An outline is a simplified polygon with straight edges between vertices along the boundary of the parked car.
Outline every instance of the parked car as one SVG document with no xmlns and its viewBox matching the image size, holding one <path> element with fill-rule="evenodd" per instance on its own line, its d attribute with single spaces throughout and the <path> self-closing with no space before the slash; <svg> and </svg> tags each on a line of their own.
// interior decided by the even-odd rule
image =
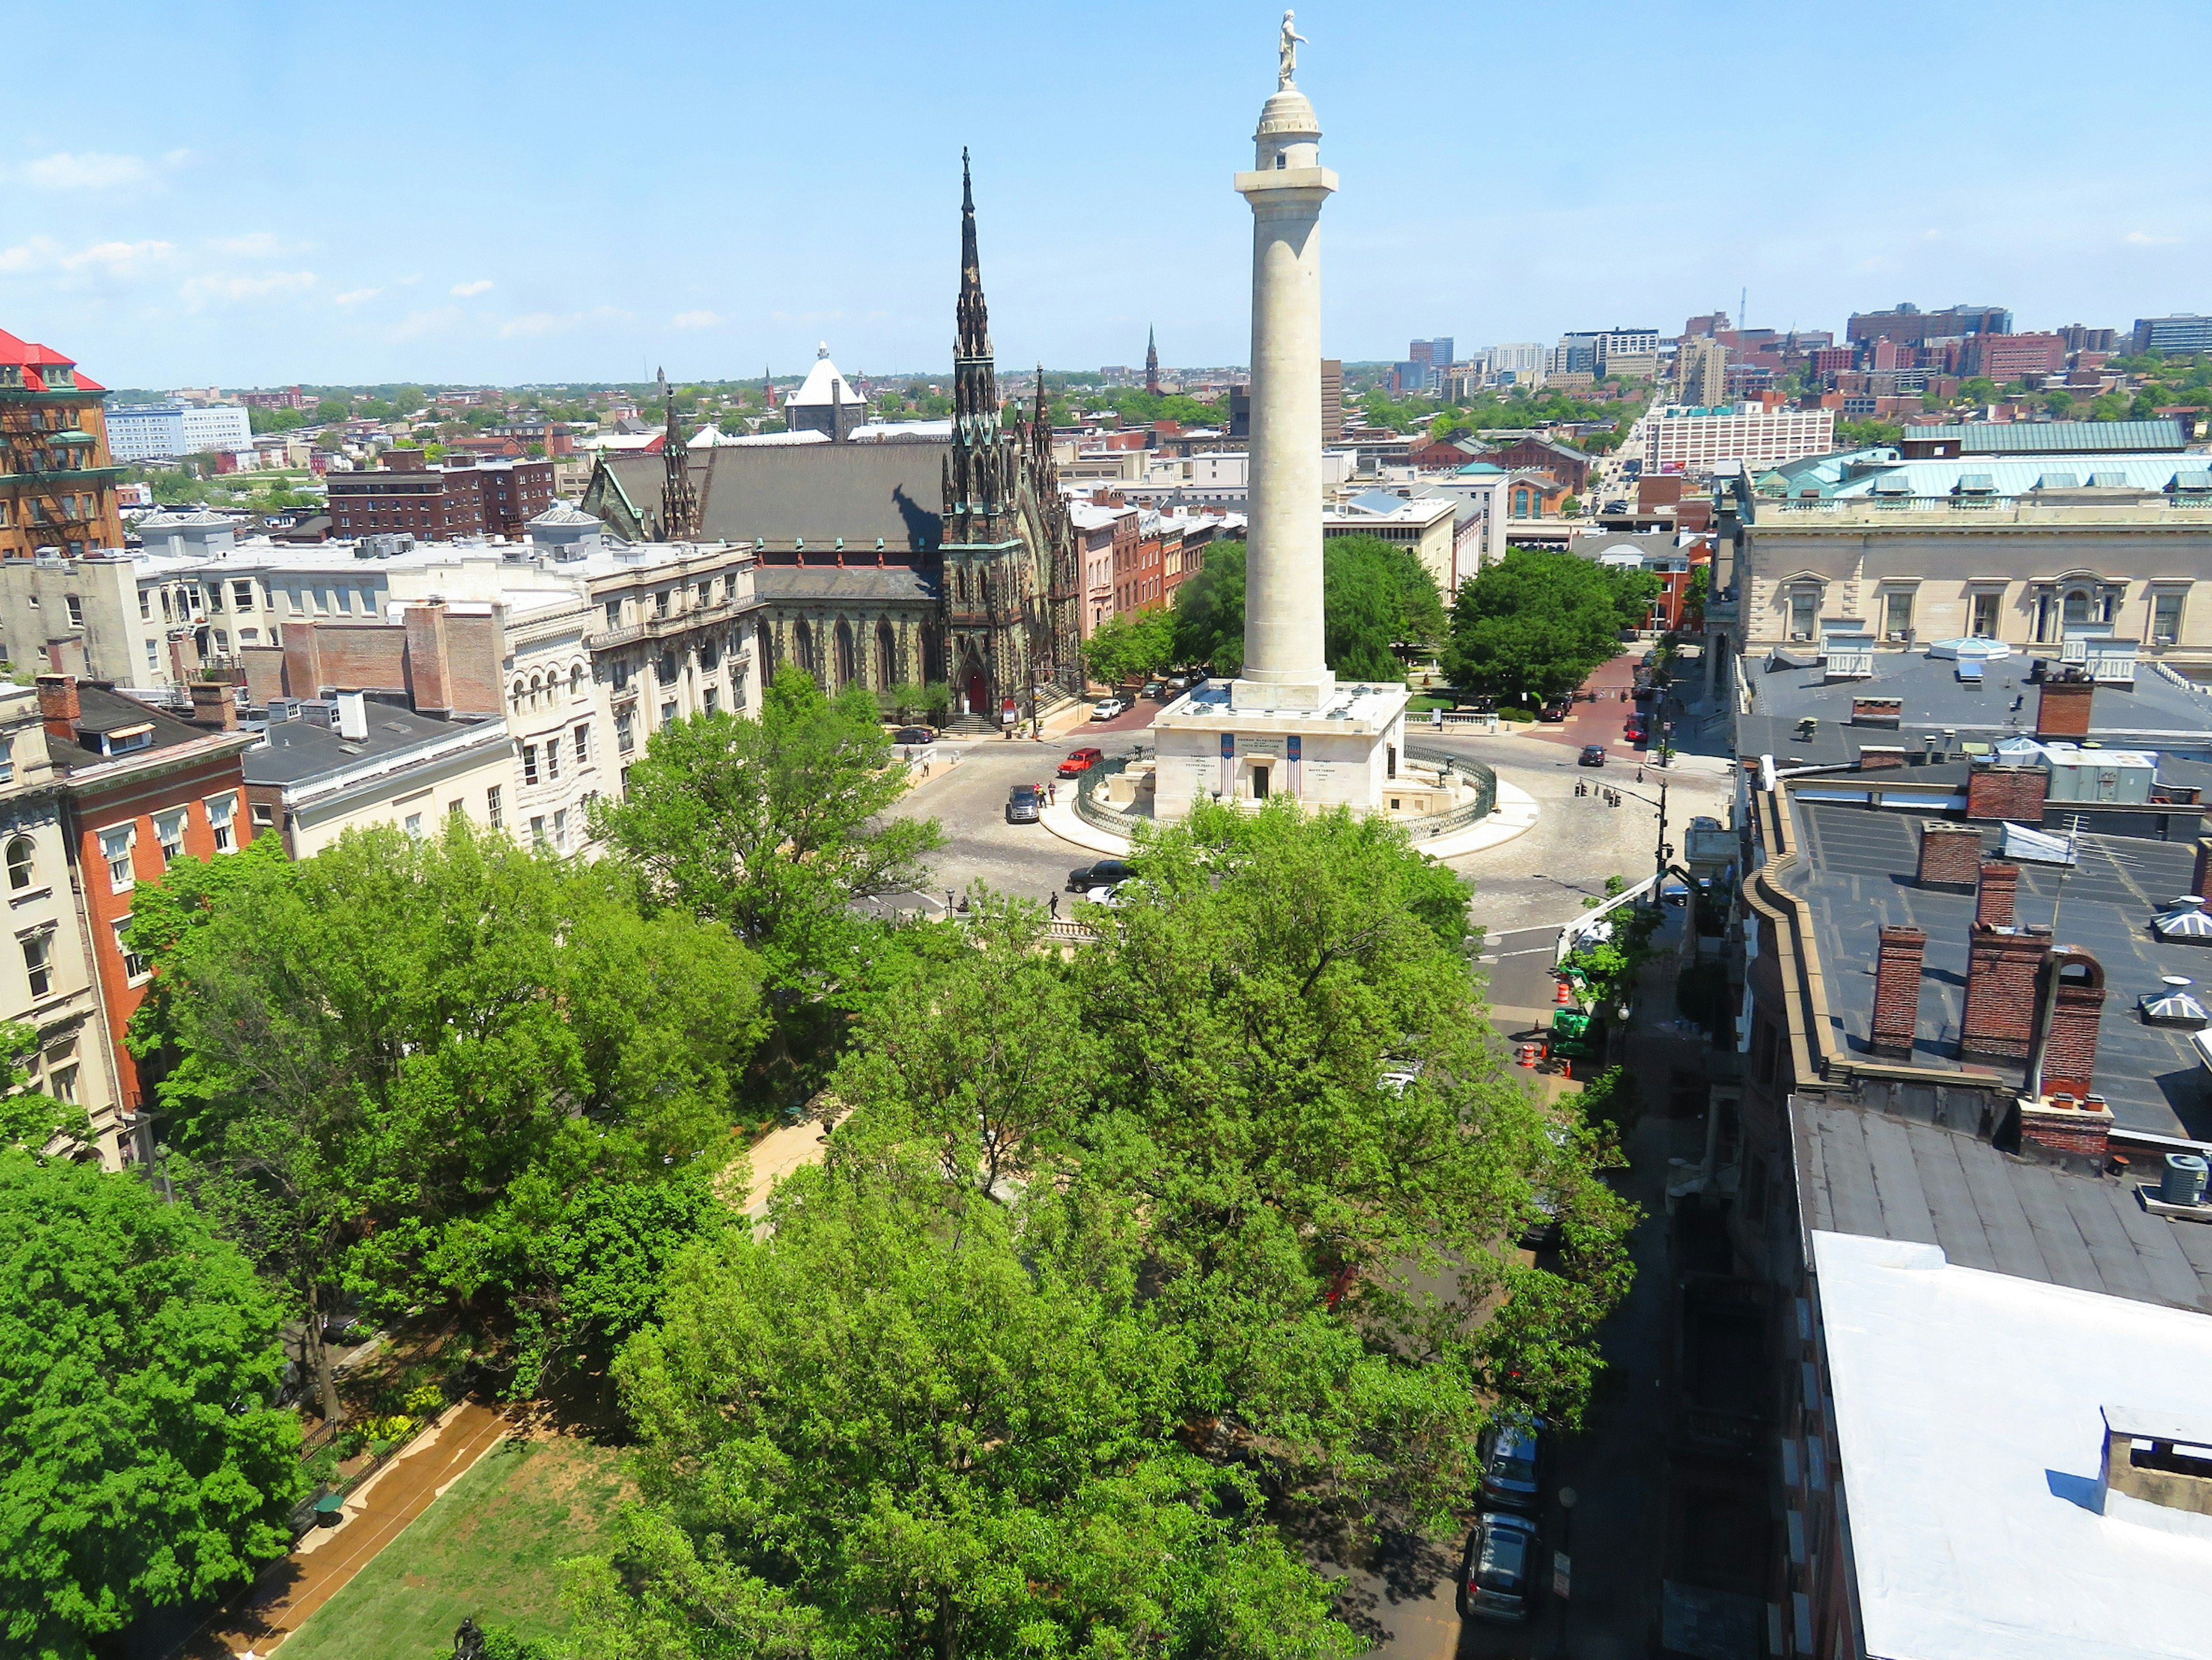
<svg viewBox="0 0 2212 1660">
<path fill-rule="evenodd" d="M 1103 885 L 1109 885 L 1125 879 L 1134 873 L 1133 867 L 1123 860 L 1108 859 L 1070 871 L 1066 891 L 1079 892 Z"/>
<path fill-rule="evenodd" d="M 1166 683 L 1158 680 L 1146 682 L 1139 693 L 1144 698 L 1158 700 L 1162 699 L 1167 695 L 1169 688 Z"/>
<path fill-rule="evenodd" d="M 1613 500 L 1604 504 L 1603 512 L 1609 515 L 1626 514 L 1628 511 L 1628 503 L 1624 500 Z"/>
<path fill-rule="evenodd" d="M 1590 744 L 1583 745 L 1578 757 L 1577 764 L 1583 767 L 1601 768 L 1606 764 L 1607 756 L 1604 747 L 1601 745 Z"/>
<path fill-rule="evenodd" d="M 1103 751 L 1096 746 L 1081 746 L 1072 751 L 1058 766 L 1058 775 L 1062 777 L 1074 777 L 1088 770 L 1103 760 Z"/>
<path fill-rule="evenodd" d="M 892 741 L 901 745 L 922 745 L 935 743 L 938 735 L 933 729 L 920 726 L 901 727 L 894 733 Z"/>
<path fill-rule="evenodd" d="M 1037 787 L 1030 784 L 1022 784 L 1012 787 L 1006 810 L 1007 821 L 1011 824 L 1034 824 L 1039 822 L 1042 806 L 1042 796 Z"/>
<path fill-rule="evenodd" d="M 1098 702 L 1093 708 L 1090 718 L 1094 721 L 1113 720 L 1127 713 L 1131 706 L 1127 702 L 1117 696 L 1110 696 Z"/>
<path fill-rule="evenodd" d="M 1536 1525 L 1531 1518 L 1505 1511 L 1486 1511 L 1480 1515 L 1468 1539 L 1461 1578 L 1460 1608 L 1463 1617 L 1510 1624 L 1528 1620 L 1533 1612 L 1540 1554 Z"/>
<path fill-rule="evenodd" d="M 1095 885 L 1084 892 L 1082 897 L 1088 902 L 1111 906 L 1120 903 L 1117 897 L 1124 883 Z"/>
<path fill-rule="evenodd" d="M 1549 700 L 1541 706 L 1538 717 L 1540 721 L 1549 723 L 1563 722 L 1566 719 L 1571 707 L 1571 696 Z"/>
<path fill-rule="evenodd" d="M 1478 1498 L 1482 1507 L 1534 1516 L 1541 1512 L 1542 1473 L 1547 1452 L 1541 1419 L 1500 1418 L 1485 1430 L 1480 1444 L 1481 1472 Z"/>
</svg>

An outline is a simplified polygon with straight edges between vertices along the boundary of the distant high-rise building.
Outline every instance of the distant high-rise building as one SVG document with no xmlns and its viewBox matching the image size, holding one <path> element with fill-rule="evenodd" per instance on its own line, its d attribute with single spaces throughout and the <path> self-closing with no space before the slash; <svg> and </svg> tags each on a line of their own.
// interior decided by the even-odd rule
<svg viewBox="0 0 2212 1660">
<path fill-rule="evenodd" d="M 1847 325 L 1846 339 L 1852 343 L 1869 342 L 1882 337 L 1900 344 L 1984 333 L 2010 333 L 2013 316 L 2008 308 L 1958 304 L 1940 311 L 1924 312 L 1909 302 L 1900 302 L 1893 310 L 1851 314 Z"/>
<path fill-rule="evenodd" d="M 1453 360 L 1454 339 L 1450 337 L 1441 337 L 1431 339 L 1410 341 L 1407 359 L 1394 367 L 1394 386 L 1401 392 L 1437 389 L 1443 375 Z"/>
<path fill-rule="evenodd" d="M 1686 321 L 1681 332 L 1683 338 L 1696 336 L 1711 336 L 1731 330 L 1733 326 L 1729 315 L 1723 310 L 1711 313 L 1692 317 Z"/>
<path fill-rule="evenodd" d="M 1148 393 L 1158 396 L 1161 391 L 1159 374 L 1159 360 L 1153 331 L 1148 326 L 1148 341 L 1145 365 L 1146 389 Z"/>
<path fill-rule="evenodd" d="M 2131 332 L 2130 350 L 2137 353 L 2154 350 L 2168 354 L 2191 354 L 2212 350 L 2212 316 L 2180 313 L 2162 318 L 2137 319 Z"/>
<path fill-rule="evenodd" d="M 2057 331 L 2069 352 L 2087 351 L 2111 353 L 2118 350 L 2118 330 L 2092 328 L 2076 323 Z"/>
<path fill-rule="evenodd" d="M 1343 375 L 1341 361 L 1323 359 L 1321 365 L 1322 426 L 1323 442 L 1340 441 L 1343 435 Z"/>
<path fill-rule="evenodd" d="M 1680 342 L 1674 361 L 1674 373 L 1680 402 L 1692 407 L 1710 408 L 1720 404 L 1725 398 L 1728 349 L 1719 342 L 1705 336 L 1686 335 Z"/>
<path fill-rule="evenodd" d="M 1553 374 L 1595 374 L 1597 363 L 1597 344 L 1601 335 L 1596 331 L 1563 333 L 1547 368 Z"/>
</svg>

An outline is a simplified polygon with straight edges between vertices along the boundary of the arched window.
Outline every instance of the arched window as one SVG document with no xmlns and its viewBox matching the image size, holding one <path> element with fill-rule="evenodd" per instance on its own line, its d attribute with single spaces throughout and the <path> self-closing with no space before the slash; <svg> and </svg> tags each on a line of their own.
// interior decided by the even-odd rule
<svg viewBox="0 0 2212 1660">
<path fill-rule="evenodd" d="M 13 891 L 29 887 L 33 880 L 34 867 L 34 845 L 28 836 L 17 836 L 8 842 L 5 851 L 5 860 L 9 887 Z"/>
<path fill-rule="evenodd" d="M 533 708 L 541 701 L 544 692 L 544 683 L 541 677 L 533 674 L 529 684 L 530 702 Z"/>
<path fill-rule="evenodd" d="M 582 665 L 573 665 L 569 672 L 568 689 L 572 699 L 581 696 L 584 673 Z"/>
<path fill-rule="evenodd" d="M 798 666 L 818 680 L 820 678 L 811 626 L 804 617 L 794 622 L 793 636 L 794 657 Z"/>
<path fill-rule="evenodd" d="M 711 636 L 701 640 L 697 648 L 698 662 L 702 672 L 711 672 L 718 666 L 720 655 L 720 642 Z"/>
<path fill-rule="evenodd" d="M 512 695 L 515 708 L 520 708 L 524 706 L 527 692 L 527 687 L 524 681 L 519 679 L 514 684 Z"/>
<path fill-rule="evenodd" d="M 896 664 L 896 645 L 895 634 L 888 620 L 879 620 L 876 630 L 876 674 L 878 689 L 886 690 L 899 683 Z"/>
<path fill-rule="evenodd" d="M 854 635 L 849 623 L 841 618 L 836 625 L 835 636 L 836 685 L 839 690 L 854 684 L 858 677 Z"/>
<path fill-rule="evenodd" d="M 2087 587 L 2074 587 L 2068 589 L 2063 597 L 2063 622 L 2068 624 L 2086 623 L 2096 619 L 2092 613 L 2092 595 Z"/>
</svg>

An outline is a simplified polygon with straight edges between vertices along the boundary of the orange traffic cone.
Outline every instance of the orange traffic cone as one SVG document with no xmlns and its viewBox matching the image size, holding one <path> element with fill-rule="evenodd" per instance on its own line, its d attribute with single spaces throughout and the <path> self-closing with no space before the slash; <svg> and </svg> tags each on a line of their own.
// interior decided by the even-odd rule
<svg viewBox="0 0 2212 1660">
<path fill-rule="evenodd" d="M 1569 982 L 1562 978 L 1555 983 L 1555 1004 L 1563 1006 L 1571 1005 L 1574 1000 Z"/>
<path fill-rule="evenodd" d="M 1539 1050 L 1539 1045 L 1532 1042 L 1523 1042 L 1518 1045 L 1517 1064 L 1523 1068 L 1532 1068 L 1535 1066 Z"/>
</svg>

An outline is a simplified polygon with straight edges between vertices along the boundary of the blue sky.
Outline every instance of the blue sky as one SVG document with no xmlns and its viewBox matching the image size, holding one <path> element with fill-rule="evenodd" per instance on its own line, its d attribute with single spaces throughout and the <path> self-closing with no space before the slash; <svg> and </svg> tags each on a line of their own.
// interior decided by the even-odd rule
<svg viewBox="0 0 2212 1660">
<path fill-rule="evenodd" d="M 1247 356 L 1249 216 L 1228 186 L 1273 81 L 1279 6 L 1240 3 L 622 4 L 339 9 L 294 3 L 191 8 L 6 8 L 10 119 L 0 131 L 0 328 L 58 346 L 112 386 L 398 380 L 537 381 L 798 371 L 823 338 L 848 373 L 947 365 L 952 330 L 960 146 L 975 150 L 986 277 L 1001 368 L 1138 362 L 1150 322 L 1169 364 L 1241 362 Z M 2212 96 L 2188 70 L 2212 47 L 2212 8 L 2202 4 L 1656 3 L 1300 8 L 1301 72 L 1343 187 L 1324 216 L 1327 348 L 1349 359 L 1397 356 L 1408 336 L 1451 333 L 1464 347 L 1619 323 L 1675 328 L 1748 289 L 1753 324 L 1822 327 L 1899 300 L 2009 303 L 2025 328 L 2212 308 L 2204 271 L 2211 209 L 2189 157 Z"/>
</svg>

